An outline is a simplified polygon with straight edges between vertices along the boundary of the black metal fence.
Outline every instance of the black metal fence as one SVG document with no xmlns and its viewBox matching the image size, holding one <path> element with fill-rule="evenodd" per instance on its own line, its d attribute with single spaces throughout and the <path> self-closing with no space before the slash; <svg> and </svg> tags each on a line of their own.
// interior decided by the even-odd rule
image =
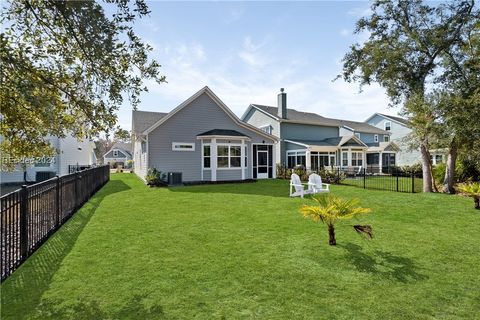
<svg viewBox="0 0 480 320">
<path fill-rule="evenodd" d="M 351 170 L 339 170 L 339 174 L 343 174 L 344 178 L 339 180 L 341 184 L 359 187 L 366 189 L 371 189 L 392 191 L 399 192 L 413 193 L 422 191 L 422 179 L 421 174 L 417 173 L 407 172 L 395 167 L 391 167 L 389 168 L 384 168 L 380 173 L 373 172 L 367 168 L 359 168 Z"/>
<path fill-rule="evenodd" d="M 0 245 L 1 249 L 1 281 L 5 279 L 66 221 L 94 194 L 109 180 L 110 171 L 108 166 L 102 166 L 51 179 L 28 186 L 24 186 L 20 189 L 0 197 L 1 211 Z"/>
<path fill-rule="evenodd" d="M 68 165 L 68 169 L 69 173 L 72 173 L 85 170 L 90 169 L 94 167 L 93 165 L 80 165 L 76 164 L 78 165 Z"/>
</svg>

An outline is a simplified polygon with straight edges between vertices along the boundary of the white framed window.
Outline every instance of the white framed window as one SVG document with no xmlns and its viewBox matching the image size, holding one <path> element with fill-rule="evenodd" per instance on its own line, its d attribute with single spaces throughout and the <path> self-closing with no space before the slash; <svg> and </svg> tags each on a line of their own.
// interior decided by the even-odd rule
<svg viewBox="0 0 480 320">
<path fill-rule="evenodd" d="M 217 166 L 219 169 L 224 168 L 241 168 L 241 145 L 217 145 Z"/>
<path fill-rule="evenodd" d="M 352 166 L 362 166 L 363 164 L 363 153 L 361 152 L 353 152 L 351 153 L 352 159 Z"/>
<path fill-rule="evenodd" d="M 211 167 L 211 146 L 209 145 L 204 145 L 203 148 L 203 168 L 206 169 L 210 169 Z"/>
<path fill-rule="evenodd" d="M 173 142 L 172 143 L 172 151 L 195 151 L 195 143 L 174 142 Z"/>
<path fill-rule="evenodd" d="M 287 151 L 287 167 L 289 168 L 293 168 L 298 165 L 306 166 L 306 152 L 304 151 Z"/>
<path fill-rule="evenodd" d="M 342 166 L 348 166 L 348 152 L 344 151 L 342 151 Z"/>
<path fill-rule="evenodd" d="M 379 139 L 378 134 L 375 134 L 374 137 L 374 142 L 379 142 Z"/>
<path fill-rule="evenodd" d="M 386 121 L 384 124 L 384 128 L 386 131 L 390 131 L 391 129 L 391 123 L 390 121 Z"/>
<path fill-rule="evenodd" d="M 272 126 L 270 125 L 265 125 L 267 126 L 263 126 L 259 128 L 261 130 L 269 134 L 272 134 Z"/>
<path fill-rule="evenodd" d="M 390 140 L 390 136 L 386 135 L 384 135 L 384 142 L 389 142 Z"/>
<path fill-rule="evenodd" d="M 113 157 L 118 157 L 119 153 L 118 154 L 118 150 L 113 150 Z"/>
<path fill-rule="evenodd" d="M 361 134 L 359 133 L 354 133 L 355 137 L 358 137 L 356 138 L 361 139 Z"/>
</svg>

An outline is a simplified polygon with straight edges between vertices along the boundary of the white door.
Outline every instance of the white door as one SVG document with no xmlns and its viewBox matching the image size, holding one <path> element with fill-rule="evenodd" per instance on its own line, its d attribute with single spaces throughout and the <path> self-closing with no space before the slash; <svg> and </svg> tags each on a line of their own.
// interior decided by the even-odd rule
<svg viewBox="0 0 480 320">
<path fill-rule="evenodd" d="M 260 179 L 264 179 L 268 178 L 268 151 L 266 150 L 258 150 L 257 153 L 257 178 Z"/>
</svg>

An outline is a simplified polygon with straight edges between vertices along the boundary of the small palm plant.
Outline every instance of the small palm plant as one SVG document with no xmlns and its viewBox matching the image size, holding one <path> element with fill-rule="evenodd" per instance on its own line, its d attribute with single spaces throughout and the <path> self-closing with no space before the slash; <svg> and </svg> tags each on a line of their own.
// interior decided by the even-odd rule
<svg viewBox="0 0 480 320">
<path fill-rule="evenodd" d="M 302 213 L 305 218 L 309 218 L 316 222 L 321 222 L 327 225 L 329 234 L 329 245 L 336 245 L 335 232 L 334 226 L 337 221 L 352 218 L 358 215 L 371 212 L 369 208 L 358 207 L 359 200 L 357 199 L 345 200 L 330 194 L 328 195 L 315 195 L 312 199 L 318 204 L 314 205 L 305 205 L 300 208 L 300 213 Z M 372 235 L 372 229 L 369 225 L 365 226 L 356 225 L 354 228 L 356 232 L 367 234 L 371 239 Z"/>
<path fill-rule="evenodd" d="M 475 209 L 480 209 L 480 183 L 477 182 L 475 183 L 466 184 L 459 186 L 459 190 L 464 193 L 473 198 L 475 206 Z"/>
</svg>

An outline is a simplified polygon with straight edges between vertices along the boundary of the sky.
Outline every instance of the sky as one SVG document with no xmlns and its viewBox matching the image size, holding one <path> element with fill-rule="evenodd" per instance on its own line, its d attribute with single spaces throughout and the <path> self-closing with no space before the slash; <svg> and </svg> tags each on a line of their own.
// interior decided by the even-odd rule
<svg viewBox="0 0 480 320">
<path fill-rule="evenodd" d="M 363 121 L 377 111 L 394 115 L 399 111 L 388 107 L 388 100 L 383 89 L 376 85 L 365 87 L 361 93 L 357 84 L 349 84 L 340 79 L 333 81 L 342 69 L 342 59 L 351 44 L 367 40 L 367 34 L 354 35 L 355 22 L 361 17 L 369 13 L 369 2 L 355 1 L 283 2 L 167 2 L 149 1 L 150 16 L 136 22 L 134 26 L 138 35 L 154 48 L 150 55 L 162 65 L 161 74 L 166 76 L 168 83 L 158 84 L 153 81 L 146 81 L 149 92 L 142 95 L 139 110 L 169 112 L 204 86 L 209 86 L 226 105 L 240 118 L 250 103 L 276 106 L 276 98 L 281 88 L 286 88 L 288 108 L 317 113 L 323 116 L 352 120 Z M 120 126 L 131 129 L 131 106 L 126 101 L 118 113 Z"/>
</svg>

